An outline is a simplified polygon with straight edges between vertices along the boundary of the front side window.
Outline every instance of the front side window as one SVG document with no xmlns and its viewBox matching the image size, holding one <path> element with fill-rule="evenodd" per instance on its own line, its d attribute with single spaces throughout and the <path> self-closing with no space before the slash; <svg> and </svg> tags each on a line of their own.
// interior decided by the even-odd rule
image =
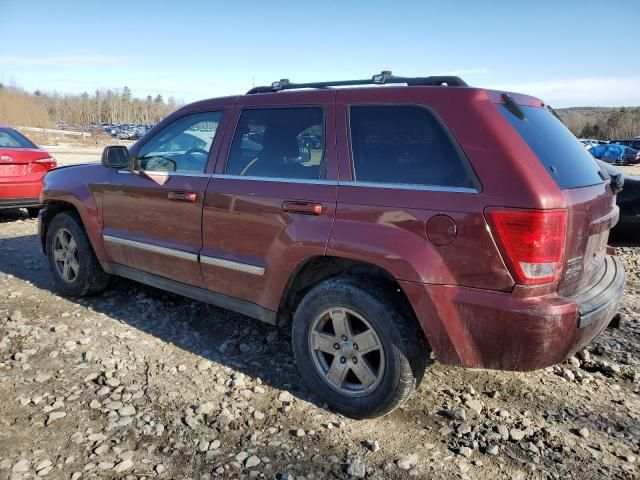
<svg viewBox="0 0 640 480">
<path fill-rule="evenodd" d="M 463 156 L 443 127 L 430 110 L 417 106 L 404 106 L 384 105 L 382 106 L 351 106 L 350 111 L 350 132 L 353 161 L 353 173 L 355 181 L 460 188 L 475 188 L 474 175 Z"/>
<path fill-rule="evenodd" d="M 222 111 L 189 114 L 176 120 L 161 130 L 142 146 L 135 161 L 135 170 L 175 173 L 203 173 L 206 167 L 208 157 L 218 127 L 222 118 Z"/>
<path fill-rule="evenodd" d="M 326 172 L 324 154 L 324 129 L 323 110 L 318 107 L 298 107 L 296 108 L 271 108 L 249 109 L 243 111 L 233 138 L 225 173 L 232 175 L 290 179 L 326 179 Z"/>
</svg>

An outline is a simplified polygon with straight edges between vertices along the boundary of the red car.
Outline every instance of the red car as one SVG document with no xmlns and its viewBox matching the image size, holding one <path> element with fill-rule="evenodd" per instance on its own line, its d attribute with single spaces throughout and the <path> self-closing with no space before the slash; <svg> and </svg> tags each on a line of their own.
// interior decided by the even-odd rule
<svg viewBox="0 0 640 480">
<path fill-rule="evenodd" d="M 36 217 L 40 208 L 39 196 L 42 190 L 42 181 L 44 176 L 48 171 L 57 166 L 55 159 L 46 151 L 38 147 L 23 135 L 17 131 L 7 126 L 0 125 L 0 208 L 15 208 L 26 207 L 30 217 Z"/>
<path fill-rule="evenodd" d="M 469 87 L 457 77 L 403 78 L 386 72 L 371 79 L 304 84 L 281 81 L 243 95 L 195 102 L 171 114 L 130 148 L 107 147 L 101 164 L 60 168 L 46 175 L 39 235 L 58 289 L 71 297 L 97 293 L 106 288 L 112 274 L 221 306 L 275 325 L 291 325 L 294 356 L 306 384 L 335 409 L 358 419 L 386 414 L 405 401 L 421 381 L 431 355 L 448 365 L 526 371 L 553 365 L 591 342 L 614 316 L 626 281 L 621 263 L 607 247 L 608 233 L 619 216 L 609 178 L 588 152 L 540 100 L 528 96 Z M 364 88 L 332 88 L 358 84 L 374 84 Z"/>
</svg>

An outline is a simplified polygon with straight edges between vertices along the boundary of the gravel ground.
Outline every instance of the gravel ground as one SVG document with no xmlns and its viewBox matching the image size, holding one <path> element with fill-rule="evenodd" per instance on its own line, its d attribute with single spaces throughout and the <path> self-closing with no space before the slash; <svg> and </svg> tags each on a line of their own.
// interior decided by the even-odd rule
<svg viewBox="0 0 640 480">
<path fill-rule="evenodd" d="M 218 478 L 315 479 L 496 478 L 638 478 L 640 470 L 640 279 L 640 247 L 623 247 L 620 251 L 627 268 L 628 286 L 621 308 L 624 321 L 619 329 L 607 329 L 593 344 L 562 365 L 531 373 L 518 373 L 457 369 L 433 364 L 419 389 L 404 407 L 381 419 L 354 422 L 328 410 L 305 388 L 293 363 L 288 332 L 197 302 L 120 279 L 103 295 L 77 301 L 60 297 L 55 291 L 36 238 L 37 223 L 18 212 L 0 211 L 0 478 L 150 478 L 201 479 Z"/>
</svg>

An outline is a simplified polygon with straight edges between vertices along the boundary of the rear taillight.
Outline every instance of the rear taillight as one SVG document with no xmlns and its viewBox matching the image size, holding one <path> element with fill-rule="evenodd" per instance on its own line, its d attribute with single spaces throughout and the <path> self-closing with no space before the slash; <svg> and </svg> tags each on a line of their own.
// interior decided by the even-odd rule
<svg viewBox="0 0 640 480">
<path fill-rule="evenodd" d="M 34 161 L 29 164 L 28 171 L 27 173 L 38 173 L 45 172 L 54 168 L 57 166 L 56 160 L 52 156 L 47 158 L 39 159 Z"/>
<path fill-rule="evenodd" d="M 489 208 L 486 212 L 487 218 L 494 232 L 494 236 L 517 283 L 530 285 L 535 284 L 551 283 L 559 280 L 564 254 L 567 223 L 567 215 L 565 210 L 525 210 Z"/>
</svg>

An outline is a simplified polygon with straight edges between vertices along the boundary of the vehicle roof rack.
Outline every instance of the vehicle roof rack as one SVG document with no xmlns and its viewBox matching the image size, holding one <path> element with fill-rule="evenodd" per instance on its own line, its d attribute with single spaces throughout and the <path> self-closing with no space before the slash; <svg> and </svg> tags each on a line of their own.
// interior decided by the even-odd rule
<svg viewBox="0 0 640 480">
<path fill-rule="evenodd" d="M 369 79 L 332 81 L 304 83 L 292 83 L 287 79 L 282 79 L 271 84 L 271 86 L 263 86 L 255 87 L 248 91 L 247 94 L 268 93 L 276 92 L 285 90 L 304 89 L 320 89 L 332 87 L 368 85 L 405 84 L 409 86 L 437 86 L 468 87 L 467 83 L 457 76 L 404 77 L 393 76 L 391 71 L 382 71 L 380 74 L 374 75 Z"/>
</svg>

